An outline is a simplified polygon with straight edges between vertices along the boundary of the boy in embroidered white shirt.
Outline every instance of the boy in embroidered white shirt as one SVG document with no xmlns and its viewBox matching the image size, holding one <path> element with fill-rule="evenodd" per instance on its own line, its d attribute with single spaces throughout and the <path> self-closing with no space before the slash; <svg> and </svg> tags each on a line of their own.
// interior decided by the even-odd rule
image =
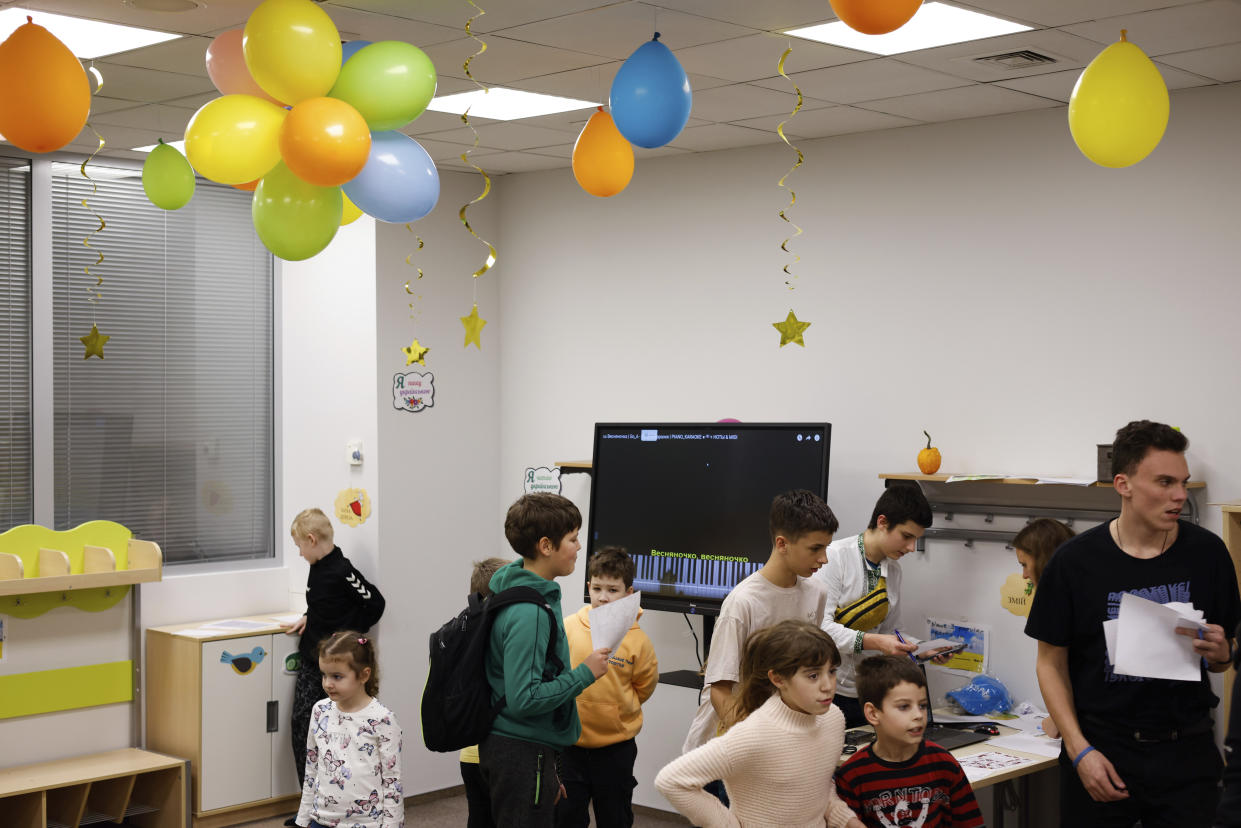
<svg viewBox="0 0 1241 828">
<path fill-rule="evenodd" d="M 916 649 L 914 644 L 903 641 L 897 634 L 901 580 L 900 559 L 914 549 L 917 541 L 932 524 L 933 514 L 926 497 L 916 484 L 898 483 L 887 487 L 876 503 L 867 529 L 862 533 L 835 541 L 827 549 L 828 562 L 814 577 L 825 586 L 826 596 L 822 627 L 833 639 L 841 654 L 836 703 L 850 728 L 868 724 L 856 698 L 855 671 L 856 663 L 867 655 L 908 653 Z"/>
</svg>

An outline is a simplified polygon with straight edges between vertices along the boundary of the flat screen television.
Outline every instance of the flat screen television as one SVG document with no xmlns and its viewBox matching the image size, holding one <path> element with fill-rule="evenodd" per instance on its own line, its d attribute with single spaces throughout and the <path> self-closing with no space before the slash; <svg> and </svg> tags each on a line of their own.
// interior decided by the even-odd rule
<svg viewBox="0 0 1241 828">
<path fill-rule="evenodd" d="M 776 494 L 793 489 L 808 489 L 827 499 L 831 425 L 826 423 L 722 423 L 600 423 L 595 426 L 586 567 L 596 549 L 613 545 L 625 547 L 636 563 L 635 591 L 642 591 L 642 606 L 647 609 L 715 615 L 732 587 L 765 564 L 771 549 L 768 525 L 771 501 Z"/>
</svg>

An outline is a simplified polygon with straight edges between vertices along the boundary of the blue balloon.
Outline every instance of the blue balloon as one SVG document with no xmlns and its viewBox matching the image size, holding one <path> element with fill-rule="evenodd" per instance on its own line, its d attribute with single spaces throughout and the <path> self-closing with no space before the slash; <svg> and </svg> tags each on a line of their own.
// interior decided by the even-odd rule
<svg viewBox="0 0 1241 828">
<path fill-rule="evenodd" d="M 342 67 L 352 55 L 366 46 L 371 45 L 371 41 L 359 40 L 355 40 L 342 43 Z"/>
<path fill-rule="evenodd" d="M 691 87 L 686 73 L 671 51 L 658 41 L 659 33 L 655 33 L 655 38 L 639 47 L 624 63 L 615 76 L 610 93 L 610 108 L 615 125 L 624 137 L 634 145 L 647 148 L 663 146 L 677 137 L 689 118 L 692 101 Z"/>
<path fill-rule="evenodd" d="M 353 203 L 364 212 L 379 220 L 392 223 L 405 223 L 415 221 L 430 213 L 438 199 L 440 186 L 438 172 L 430 156 L 415 140 L 397 131 L 372 132 L 372 142 L 368 160 L 359 174 L 342 187 Z"/>
</svg>

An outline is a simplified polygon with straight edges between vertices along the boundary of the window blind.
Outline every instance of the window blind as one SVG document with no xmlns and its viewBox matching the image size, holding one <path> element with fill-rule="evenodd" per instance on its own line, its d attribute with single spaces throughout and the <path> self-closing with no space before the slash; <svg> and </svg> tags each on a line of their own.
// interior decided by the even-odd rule
<svg viewBox="0 0 1241 828">
<path fill-rule="evenodd" d="M 30 195 L 30 167 L 27 161 L 0 157 L 0 371 L 4 372 L 0 380 L 0 531 L 33 521 L 31 399 L 31 320 Z"/>
<path fill-rule="evenodd" d="M 93 519 L 110 519 L 161 545 L 167 563 L 267 557 L 273 555 L 272 260 L 255 235 L 250 218 L 251 194 L 199 180 L 191 203 L 174 213 L 160 210 L 146 200 L 138 170 L 92 164 L 86 168 L 98 191 L 75 164 L 55 164 L 52 172 L 54 307 L 54 508 L 56 528 L 65 529 Z M 85 359 L 81 341 L 94 325 L 107 337 L 103 359 Z M 98 302 L 89 301 L 100 276 Z"/>
</svg>

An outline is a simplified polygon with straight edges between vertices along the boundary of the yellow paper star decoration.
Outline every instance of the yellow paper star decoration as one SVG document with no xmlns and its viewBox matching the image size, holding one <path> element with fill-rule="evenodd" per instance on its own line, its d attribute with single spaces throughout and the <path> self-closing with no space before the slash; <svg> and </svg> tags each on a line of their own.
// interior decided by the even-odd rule
<svg viewBox="0 0 1241 828">
<path fill-rule="evenodd" d="M 402 348 L 402 352 L 406 355 L 406 366 L 416 363 L 426 366 L 425 358 L 430 349 L 421 345 L 416 337 L 409 346 Z"/>
<path fill-rule="evenodd" d="M 100 333 L 96 325 L 92 324 L 91 332 L 86 336 L 78 338 L 85 347 L 84 359 L 88 359 L 92 356 L 96 356 L 102 360 L 104 357 L 103 347 L 111 337 Z"/>
<path fill-rule="evenodd" d="M 475 304 L 472 309 L 471 313 L 465 317 L 459 317 L 465 329 L 465 336 L 463 348 L 472 343 L 481 351 L 481 331 L 488 321 L 479 317 L 477 304 Z"/>
<path fill-rule="evenodd" d="M 780 348 L 790 343 L 795 343 L 804 347 L 803 333 L 813 323 L 799 321 L 796 317 L 793 310 L 790 310 L 785 321 L 771 324 L 781 333 Z"/>
</svg>

